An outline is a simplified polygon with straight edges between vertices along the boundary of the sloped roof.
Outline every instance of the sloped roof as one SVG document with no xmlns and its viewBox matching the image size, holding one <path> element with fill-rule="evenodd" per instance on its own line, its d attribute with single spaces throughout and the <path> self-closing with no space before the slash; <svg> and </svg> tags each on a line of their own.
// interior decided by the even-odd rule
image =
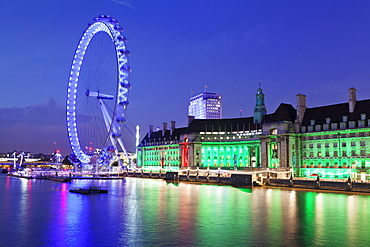
<svg viewBox="0 0 370 247">
<path fill-rule="evenodd" d="M 332 123 L 338 123 L 343 121 L 342 118 L 343 116 L 347 116 L 349 121 L 356 121 L 361 119 L 360 115 L 364 113 L 369 117 L 370 115 L 370 100 L 356 101 L 354 112 L 352 113 L 349 112 L 349 103 L 344 103 L 332 105 L 318 107 L 312 108 L 307 108 L 305 112 L 302 124 L 304 126 L 310 125 L 310 120 L 315 120 L 315 124 L 326 124 L 326 118 L 330 118 Z"/>
<path fill-rule="evenodd" d="M 252 130 L 256 129 L 256 125 L 253 122 L 253 117 L 248 117 L 244 118 L 240 118 L 222 119 L 194 119 L 190 124 L 188 128 L 188 132 L 214 132 L 212 131 L 218 132 L 222 131 L 229 132 L 233 131 Z"/>
<path fill-rule="evenodd" d="M 267 114 L 263 119 L 263 123 L 276 122 L 286 121 L 295 122 L 296 116 L 296 110 L 293 106 L 289 104 L 281 103 L 274 113 L 270 114 Z"/>
<path fill-rule="evenodd" d="M 163 136 L 163 132 L 162 130 L 156 131 L 151 133 L 150 137 L 149 138 L 149 133 L 147 133 L 141 142 L 150 141 L 154 140 L 154 139 L 158 141 L 158 140 L 166 138 L 166 140 L 172 140 L 179 139 L 180 135 L 184 133 L 187 133 L 187 127 L 183 127 L 185 128 L 176 128 L 171 135 L 171 131 L 169 129 L 165 131 L 165 133 Z"/>
</svg>

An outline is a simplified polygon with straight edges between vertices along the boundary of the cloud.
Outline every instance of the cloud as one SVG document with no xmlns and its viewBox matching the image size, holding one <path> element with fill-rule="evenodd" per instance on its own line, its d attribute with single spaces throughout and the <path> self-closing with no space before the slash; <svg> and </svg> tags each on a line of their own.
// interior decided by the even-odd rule
<svg viewBox="0 0 370 247">
<path fill-rule="evenodd" d="M 62 150 L 63 154 L 68 154 L 70 152 L 66 130 L 65 117 L 65 109 L 57 106 L 55 100 L 51 98 L 47 98 L 45 101 L 39 104 L 23 107 L 0 108 L 0 152 L 8 152 L 13 150 L 30 152 L 33 153 L 53 153 L 55 148 L 54 142 L 57 142 L 57 148 Z"/>
<path fill-rule="evenodd" d="M 126 6 L 133 9 L 134 7 L 132 4 L 126 1 L 122 0 L 111 0 L 112 2 Z"/>
<path fill-rule="evenodd" d="M 0 153 L 10 152 L 14 150 L 19 151 L 30 152 L 33 154 L 41 153 L 50 154 L 54 152 L 56 147 L 64 156 L 72 153 L 69 144 L 66 123 L 66 111 L 64 106 L 59 106 L 54 99 L 49 97 L 47 98 L 41 103 L 24 107 L 0 108 Z M 123 141 L 129 150 L 134 150 L 135 147 L 129 146 L 130 142 L 134 145 L 135 141 L 133 136 L 124 129 L 122 133 L 124 137 Z M 53 145 L 55 141 L 57 145 Z M 78 123 L 82 125 L 84 123 Z"/>
</svg>

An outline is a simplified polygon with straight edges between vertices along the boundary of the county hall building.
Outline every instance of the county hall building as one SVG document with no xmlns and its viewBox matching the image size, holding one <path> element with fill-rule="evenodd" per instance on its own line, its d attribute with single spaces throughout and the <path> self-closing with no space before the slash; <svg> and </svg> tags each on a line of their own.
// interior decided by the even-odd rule
<svg viewBox="0 0 370 247">
<path fill-rule="evenodd" d="M 264 170 L 268 169 L 272 171 L 293 171 L 294 175 L 301 177 L 320 176 L 324 178 L 350 178 L 365 180 L 370 179 L 370 100 L 356 101 L 356 89 L 349 88 L 349 101 L 344 103 L 311 108 L 306 107 L 306 96 L 298 93 L 296 108 L 289 104 L 281 103 L 274 113 L 267 114 L 262 90 L 259 86 L 256 96 L 256 104 L 253 117 L 225 119 L 195 119 L 191 116 L 188 117 L 188 127 L 176 128 L 174 120 L 168 128 L 166 123 L 163 124 L 163 130 L 153 131 L 153 127 L 149 125 L 149 131 L 138 146 L 138 166 L 147 169 L 169 168 L 173 169 L 190 168 L 211 169 Z"/>
</svg>

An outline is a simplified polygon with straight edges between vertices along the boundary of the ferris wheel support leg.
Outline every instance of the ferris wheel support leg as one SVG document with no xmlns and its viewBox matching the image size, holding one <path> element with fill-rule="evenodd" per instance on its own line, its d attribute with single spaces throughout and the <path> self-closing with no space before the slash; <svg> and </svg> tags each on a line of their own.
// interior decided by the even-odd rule
<svg viewBox="0 0 370 247">
<path fill-rule="evenodd" d="M 110 130 L 110 126 L 112 122 L 112 120 L 108 112 L 102 99 L 99 99 L 99 101 L 104 119 L 105 124 L 109 133 Z M 127 150 L 126 149 L 121 138 L 119 137 L 117 137 L 117 141 L 121 147 L 125 155 L 127 158 L 130 165 L 130 161 Z M 113 136 L 111 134 L 110 137 L 111 142 L 115 149 L 115 153 L 118 158 L 118 149 L 116 146 L 116 141 L 115 141 Z M 123 168 L 123 164 L 121 160 L 119 158 L 119 164 L 121 168 Z M 115 128 L 113 131 L 117 131 Z"/>
<path fill-rule="evenodd" d="M 108 112 L 102 99 L 99 99 L 100 104 L 101 108 L 104 118 L 105 124 L 107 128 L 108 132 L 109 131 L 110 125 L 112 121 Z M 121 138 L 117 138 L 117 140 L 121 147 L 126 157 L 129 158 L 127 151 L 125 147 Z M 110 137 L 111 141 L 114 146 L 115 144 L 114 139 L 111 135 Z M 116 155 L 118 155 L 118 151 L 116 147 Z M 116 129 L 113 130 L 116 131 Z"/>
<path fill-rule="evenodd" d="M 125 147 L 121 138 L 118 138 L 118 142 L 120 145 L 124 153 L 124 154 L 127 158 L 128 160 L 129 158 L 128 153 Z"/>
<path fill-rule="evenodd" d="M 102 99 L 99 99 L 99 101 L 102 112 L 104 119 L 105 124 L 108 132 L 109 134 L 110 128 L 110 124 L 111 126 L 112 119 L 111 119 L 109 114 Z M 114 139 L 112 135 L 109 136 L 109 137 L 111 141 L 112 145 L 114 145 L 115 149 L 116 156 L 118 155 L 118 151 L 115 145 Z"/>
</svg>

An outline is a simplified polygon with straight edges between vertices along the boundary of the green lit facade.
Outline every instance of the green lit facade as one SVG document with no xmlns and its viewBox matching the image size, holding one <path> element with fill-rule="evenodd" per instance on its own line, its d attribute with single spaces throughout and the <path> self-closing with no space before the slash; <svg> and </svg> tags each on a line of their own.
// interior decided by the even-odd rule
<svg viewBox="0 0 370 247">
<path fill-rule="evenodd" d="M 166 123 L 163 124 L 163 130 L 153 132 L 153 126 L 149 126 L 149 130 L 147 135 L 145 137 L 141 142 L 137 149 L 137 165 L 142 168 L 150 170 L 167 169 L 177 169 L 181 167 L 180 146 L 179 144 L 180 140 L 180 134 L 182 134 L 182 129 L 175 129 L 175 122 L 171 122 L 171 126 L 169 130 Z"/>
<path fill-rule="evenodd" d="M 318 174 L 323 177 L 334 178 L 345 178 L 357 176 L 365 176 L 367 170 L 370 169 L 370 154 L 369 150 L 370 140 L 370 128 L 360 128 L 356 129 L 342 129 L 330 131 L 324 131 L 317 133 L 308 133 L 302 134 L 302 167 L 300 172 L 300 176 L 309 176 L 313 174 Z"/>
<path fill-rule="evenodd" d="M 258 163 L 259 157 L 259 141 L 253 141 L 255 142 L 225 143 L 202 143 L 202 148 L 201 167 L 210 167 L 215 168 L 222 167 L 220 168 L 227 167 L 241 168 L 250 167 L 256 167 Z"/>
<path fill-rule="evenodd" d="M 138 153 L 138 159 L 140 162 L 140 166 L 150 169 L 151 168 L 156 169 L 160 167 L 169 169 L 178 168 L 180 160 L 179 157 L 179 144 L 170 144 L 168 145 L 163 145 L 147 146 L 141 147 Z"/>
<path fill-rule="evenodd" d="M 243 169 L 249 167 L 260 167 L 260 142 L 259 137 L 260 131 L 255 131 L 243 130 L 245 131 L 223 132 L 200 132 L 197 136 L 197 138 L 194 142 L 194 165 L 201 168 L 209 168 L 213 169 L 217 168 L 228 169 Z"/>
</svg>

